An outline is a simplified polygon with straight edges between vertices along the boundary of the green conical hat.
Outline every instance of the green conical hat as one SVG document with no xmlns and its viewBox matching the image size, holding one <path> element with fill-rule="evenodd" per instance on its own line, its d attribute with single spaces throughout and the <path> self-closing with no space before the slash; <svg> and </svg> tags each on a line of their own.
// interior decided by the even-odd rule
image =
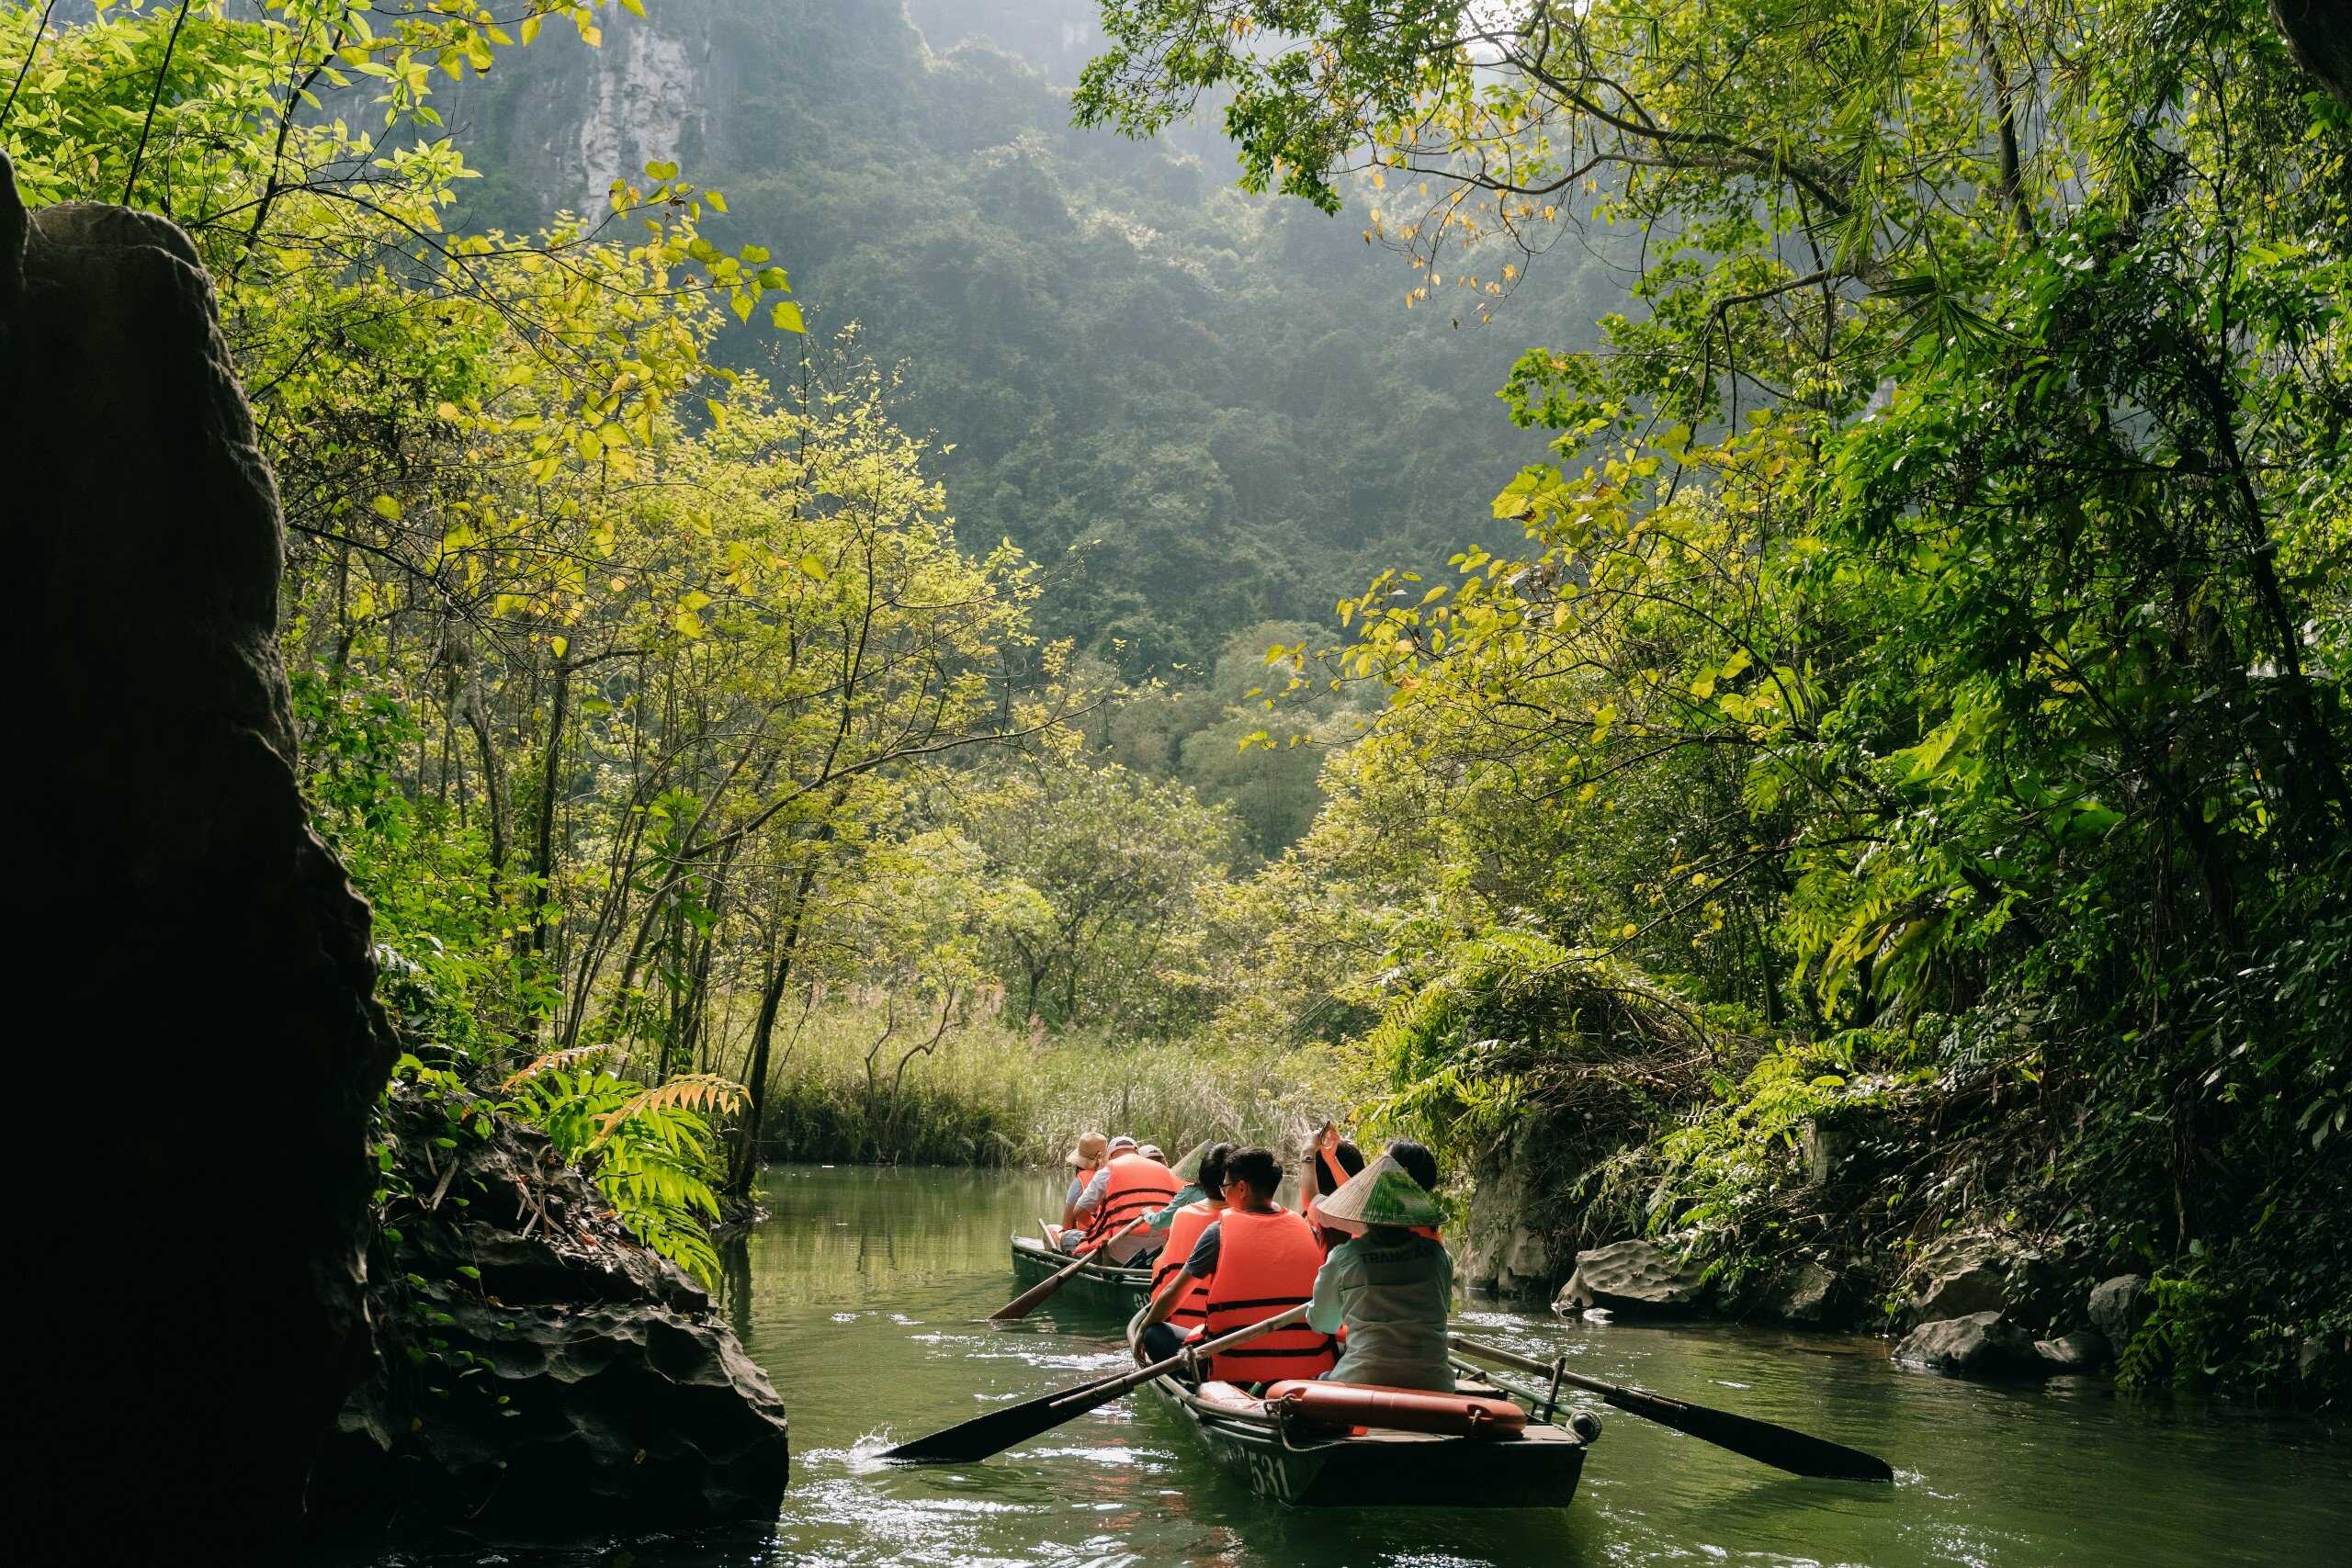
<svg viewBox="0 0 2352 1568">
<path fill-rule="evenodd" d="M 1317 1199 L 1317 1207 L 1325 1217 L 1363 1224 L 1407 1227 L 1436 1225 L 1443 1216 L 1438 1201 L 1391 1156 L 1385 1153 L 1328 1196 Z"/>
<path fill-rule="evenodd" d="M 1198 1185 L 1201 1168 L 1213 1144 L 1212 1140 L 1203 1140 L 1170 1168 L 1181 1184 L 1194 1186 Z"/>
</svg>

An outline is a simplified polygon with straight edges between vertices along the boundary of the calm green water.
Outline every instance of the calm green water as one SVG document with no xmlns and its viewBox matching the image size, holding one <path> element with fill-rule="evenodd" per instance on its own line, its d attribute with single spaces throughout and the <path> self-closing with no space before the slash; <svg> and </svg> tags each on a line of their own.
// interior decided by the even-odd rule
<svg viewBox="0 0 2352 1568">
<path fill-rule="evenodd" d="M 766 1220 L 736 1254 L 725 1299 L 738 1331 L 783 1393 L 793 1423 L 794 1483 L 775 1532 L 645 1544 L 631 1553 L 638 1563 L 1206 1564 L 1277 1568 L 1690 1562 L 2045 1565 L 2346 1562 L 2352 1524 L 2352 1426 L 2219 1405 L 2146 1407 L 2084 1381 L 2027 1390 L 1974 1385 L 1894 1369 L 1882 1341 L 1719 1327 L 1672 1331 L 1464 1307 L 1478 1334 L 1544 1357 L 1565 1348 L 1595 1375 L 1779 1420 L 1885 1454 L 1901 1473 L 1891 1488 L 1797 1481 L 1598 1405 L 1606 1426 L 1571 1509 L 1298 1511 L 1261 1503 L 1205 1462 L 1171 1411 L 1152 1396 L 1114 1405 L 979 1466 L 908 1470 L 875 1464 L 876 1449 L 1120 1365 L 1117 1323 L 1077 1311 L 1003 1326 L 977 1322 L 1014 1293 L 1005 1239 L 1057 1201 L 1048 1175 L 787 1168 L 770 1173 Z"/>
</svg>

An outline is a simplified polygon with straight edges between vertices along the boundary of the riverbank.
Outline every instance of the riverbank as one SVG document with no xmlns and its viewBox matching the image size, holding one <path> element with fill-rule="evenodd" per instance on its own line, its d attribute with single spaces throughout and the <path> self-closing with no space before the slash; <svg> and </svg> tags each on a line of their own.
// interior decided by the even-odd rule
<svg viewBox="0 0 2352 1568">
<path fill-rule="evenodd" d="M 2163 1245 L 2115 1219 L 2131 1207 L 2085 1173 L 2079 1128 L 2004 1106 L 2039 1089 L 1995 1069 L 1974 1082 L 1887 1071 L 1868 1061 L 1794 1048 L 1762 1055 L 1736 1086 L 1719 1070 L 1670 1098 L 1652 1080 L 1637 1094 L 1600 1072 L 1524 1102 L 1509 1130 L 1476 1146 L 1460 1246 L 1464 1281 L 1502 1300 L 1634 1321 L 1782 1325 L 1892 1337 L 1898 1362 L 1981 1379 L 2098 1376 L 2129 1390 L 2227 1391 L 2316 1409 L 2342 1407 L 2352 1374 L 2345 1305 L 2310 1299 L 2309 1282 L 2341 1266 L 2324 1247 L 2304 1255 L 2297 1289 L 2279 1288 L 2259 1234 Z"/>
</svg>

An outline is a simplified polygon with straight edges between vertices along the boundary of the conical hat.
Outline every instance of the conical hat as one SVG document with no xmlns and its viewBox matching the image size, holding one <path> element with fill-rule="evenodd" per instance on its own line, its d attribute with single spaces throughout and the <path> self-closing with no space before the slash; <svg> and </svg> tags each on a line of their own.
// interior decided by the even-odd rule
<svg viewBox="0 0 2352 1568">
<path fill-rule="evenodd" d="M 1325 1217 L 1363 1224 L 1407 1227 L 1436 1225 L 1443 1216 L 1438 1201 L 1391 1156 L 1384 1154 L 1330 1194 L 1318 1199 L 1317 1207 Z"/>
<path fill-rule="evenodd" d="M 1172 1167 L 1172 1172 L 1182 1185 L 1193 1186 L 1198 1184 L 1202 1164 L 1214 1143 L 1210 1140 L 1203 1140 Z"/>
</svg>

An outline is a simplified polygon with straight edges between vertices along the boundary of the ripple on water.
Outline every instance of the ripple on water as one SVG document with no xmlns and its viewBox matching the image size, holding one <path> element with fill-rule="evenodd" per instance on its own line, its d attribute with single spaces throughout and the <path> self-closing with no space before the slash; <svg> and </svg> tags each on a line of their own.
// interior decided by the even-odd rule
<svg viewBox="0 0 2352 1568">
<path fill-rule="evenodd" d="M 639 1559 L 649 1568 L 780 1568 L 786 1563 L 1050 1568 L 1582 1568 L 1657 1563 L 1828 1568 L 2110 1568 L 2244 1562 L 2336 1564 L 2352 1494 L 2346 1428 L 2203 1404 L 2138 1406 L 2095 1383 L 2001 1390 L 1894 1371 L 1883 1341 L 1768 1330 L 1605 1323 L 1465 1302 L 1460 1330 L 1544 1362 L 1558 1355 L 1596 1376 L 1781 1422 L 1882 1453 L 1898 1467 L 1895 1486 L 1862 1488 L 1791 1479 L 1613 1410 L 1573 1506 L 1461 1511 L 1394 1507 L 1295 1511 L 1261 1502 L 1208 1462 L 1179 1414 L 1150 1397 L 1114 1403 L 984 1463 L 913 1469 L 880 1459 L 892 1443 L 1125 1366 L 1116 1322 L 1080 1312 L 983 1325 L 1012 1284 L 1001 1236 L 1027 1223 L 1040 1178 L 845 1170 L 775 1176 L 768 1221 L 749 1238 L 748 1294 L 729 1305 L 793 1412 L 795 1480 L 772 1538 L 750 1550 L 699 1540 Z"/>
</svg>

